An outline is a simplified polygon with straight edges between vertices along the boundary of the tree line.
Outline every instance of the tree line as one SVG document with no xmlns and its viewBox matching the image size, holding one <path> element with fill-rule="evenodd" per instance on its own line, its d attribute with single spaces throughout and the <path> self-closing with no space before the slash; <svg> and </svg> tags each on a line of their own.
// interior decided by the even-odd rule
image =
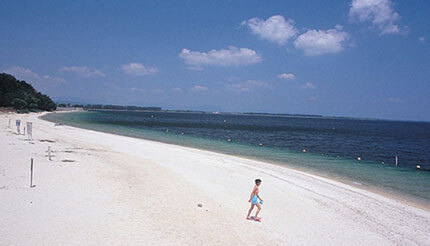
<svg viewBox="0 0 430 246">
<path fill-rule="evenodd" d="M 49 96 L 43 94 L 34 89 L 32 85 L 24 81 L 17 80 L 14 76 L 4 73 L 0 73 L 0 107 L 11 107 L 15 109 L 19 112 L 38 111 L 52 111 L 56 109 L 56 104 L 51 100 Z"/>
</svg>

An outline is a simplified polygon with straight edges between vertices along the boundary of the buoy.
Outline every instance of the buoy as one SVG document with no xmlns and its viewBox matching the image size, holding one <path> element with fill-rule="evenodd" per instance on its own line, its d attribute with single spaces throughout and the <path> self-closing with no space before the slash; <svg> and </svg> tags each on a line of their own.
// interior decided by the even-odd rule
<svg viewBox="0 0 430 246">
<path fill-rule="evenodd" d="M 303 149 L 302 152 L 305 153 L 308 151 L 305 149 Z"/>
<path fill-rule="evenodd" d="M 380 162 L 383 164 L 384 164 L 384 161 Z"/>
<path fill-rule="evenodd" d="M 231 139 L 227 139 L 228 142 L 231 142 Z"/>
<path fill-rule="evenodd" d="M 418 165 L 417 164 L 416 169 L 421 169 L 421 167 L 422 166 Z"/>
<path fill-rule="evenodd" d="M 361 157 L 359 157 L 358 156 L 357 161 L 361 161 Z"/>
<path fill-rule="evenodd" d="M 259 145 L 260 147 L 264 145 L 262 144 L 261 142 Z"/>
<path fill-rule="evenodd" d="M 225 122 L 226 122 L 226 120 L 222 121 Z"/>
<path fill-rule="evenodd" d="M 182 133 L 181 131 L 181 135 L 184 135 L 183 131 Z"/>
</svg>

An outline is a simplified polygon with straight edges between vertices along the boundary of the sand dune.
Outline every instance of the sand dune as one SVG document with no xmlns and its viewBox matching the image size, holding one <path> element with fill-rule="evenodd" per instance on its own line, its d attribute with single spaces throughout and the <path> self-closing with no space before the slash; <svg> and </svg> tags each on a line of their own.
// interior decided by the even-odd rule
<svg viewBox="0 0 430 246">
<path fill-rule="evenodd" d="M 430 212 L 426 209 L 416 207 L 397 200 L 321 177 L 261 162 L 206 151 L 64 126 L 56 126 L 52 123 L 37 119 L 40 114 L 16 115 L 2 113 L 0 117 L 0 245 L 430 245 Z M 261 223 L 244 220 L 249 206 L 248 199 L 255 178 L 261 178 L 263 182 L 260 189 L 261 196 L 265 201 L 261 215 L 264 219 Z M 33 122 L 33 141 L 29 142 L 24 135 L 16 135 L 16 127 L 8 128 L 8 118 Z M 34 188 L 29 187 L 30 158 L 35 159 Z M 50 162 L 46 156 L 48 145 L 52 148 L 54 156 Z"/>
</svg>

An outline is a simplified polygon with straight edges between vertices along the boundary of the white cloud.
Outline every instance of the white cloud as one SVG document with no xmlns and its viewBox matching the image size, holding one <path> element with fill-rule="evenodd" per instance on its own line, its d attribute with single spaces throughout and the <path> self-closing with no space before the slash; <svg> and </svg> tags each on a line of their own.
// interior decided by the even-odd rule
<svg viewBox="0 0 430 246">
<path fill-rule="evenodd" d="M 393 8 L 393 4 L 391 0 L 352 0 L 350 5 L 349 16 L 351 20 L 357 20 L 361 22 L 371 21 L 372 25 L 380 29 L 381 35 L 388 34 L 397 34 L 401 33 L 401 29 L 395 22 L 399 20 L 400 16 Z"/>
<path fill-rule="evenodd" d="M 133 88 L 129 88 L 131 92 L 138 93 L 146 93 L 146 90 L 142 88 L 141 88 L 131 87 Z"/>
<path fill-rule="evenodd" d="M 230 91 L 241 92 L 247 92 L 251 91 L 251 89 L 241 84 L 230 84 L 232 85 L 228 85 L 227 84 L 226 89 Z"/>
<path fill-rule="evenodd" d="M 5 73 L 11 74 L 20 79 L 36 79 L 41 77 L 37 74 L 28 69 L 18 66 L 13 66 L 15 67 L 10 67 L 4 70 Z"/>
<path fill-rule="evenodd" d="M 294 26 L 294 21 L 290 19 L 286 21 L 284 17 L 280 15 L 275 15 L 265 20 L 258 18 L 253 18 L 242 22 L 242 25 L 247 25 L 253 34 L 258 35 L 261 39 L 265 39 L 282 45 L 286 44 L 288 40 L 294 37 L 298 32 Z"/>
<path fill-rule="evenodd" d="M 343 46 L 345 41 L 349 39 L 349 34 L 343 31 L 341 26 L 337 25 L 334 29 L 324 30 L 310 30 L 305 33 L 300 35 L 294 42 L 294 46 L 298 49 L 304 50 L 305 55 L 309 56 L 313 56 L 322 55 L 328 53 L 337 53 L 343 50 Z"/>
<path fill-rule="evenodd" d="M 57 71 L 62 72 L 71 72 L 76 74 L 79 76 L 88 78 L 91 77 L 105 77 L 106 75 L 102 71 L 95 69 L 91 69 L 85 66 L 80 67 L 76 66 L 66 66 L 61 68 Z"/>
<path fill-rule="evenodd" d="M 215 50 L 211 50 L 208 52 L 191 51 L 187 49 L 183 49 L 179 56 L 181 58 L 189 65 L 193 68 L 200 69 L 201 65 L 229 66 L 240 66 L 249 65 L 261 62 L 262 58 L 258 55 L 256 51 L 246 48 L 239 48 L 231 46 L 227 49 Z"/>
<path fill-rule="evenodd" d="M 54 77 L 47 75 L 43 75 L 41 78 L 42 82 L 53 83 L 60 84 L 64 84 L 68 82 L 63 78 L 59 77 Z"/>
<path fill-rule="evenodd" d="M 425 41 L 425 37 L 419 37 L 419 39 L 418 39 L 421 43 L 425 43 L 426 39 Z"/>
<path fill-rule="evenodd" d="M 13 66 L 15 67 L 10 67 L 4 70 L 5 73 L 11 74 L 18 78 L 18 79 L 23 80 L 31 84 L 33 83 L 40 84 L 64 84 L 68 82 L 64 79 L 60 77 L 55 77 L 47 75 L 40 75 L 31 71 L 31 70 L 18 66 Z"/>
<path fill-rule="evenodd" d="M 283 73 L 279 75 L 278 74 L 278 78 L 289 80 L 293 80 L 297 77 L 293 74 L 291 73 Z"/>
<path fill-rule="evenodd" d="M 258 88 L 260 88 L 269 86 L 269 84 L 267 82 L 259 80 L 247 80 L 247 81 L 240 83 L 231 84 L 226 86 L 226 90 L 238 92 L 249 92 Z"/>
<path fill-rule="evenodd" d="M 158 69 L 155 67 L 146 68 L 143 64 L 139 63 L 130 63 L 128 64 L 122 65 L 121 68 L 126 74 L 135 75 L 139 76 L 150 75 L 154 74 L 158 72 Z"/>
<path fill-rule="evenodd" d="M 316 87 L 313 83 L 309 82 L 308 82 L 304 84 L 299 88 L 306 89 L 312 89 L 310 90 L 316 89 Z"/>
<path fill-rule="evenodd" d="M 267 82 L 259 80 L 247 80 L 245 83 L 248 85 L 255 87 L 265 87 L 269 85 Z"/>
<path fill-rule="evenodd" d="M 208 91 L 208 88 L 204 86 L 198 85 L 196 85 L 192 87 L 191 86 L 190 91 L 195 92 L 203 92 Z"/>
<path fill-rule="evenodd" d="M 182 92 L 182 89 L 177 87 L 176 88 L 172 88 L 171 91 L 171 92 L 175 93 L 179 93 Z"/>
<path fill-rule="evenodd" d="M 152 90 L 152 93 L 157 94 L 163 94 L 166 92 L 164 90 L 160 89 L 157 88 L 157 89 Z"/>
</svg>

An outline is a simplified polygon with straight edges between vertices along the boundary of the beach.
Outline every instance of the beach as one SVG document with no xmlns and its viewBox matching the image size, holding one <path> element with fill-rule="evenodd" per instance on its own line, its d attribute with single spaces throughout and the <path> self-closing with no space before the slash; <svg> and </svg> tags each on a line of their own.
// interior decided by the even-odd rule
<svg viewBox="0 0 430 246">
<path fill-rule="evenodd" d="M 41 114 L 11 114 L 1 113 L 0 118 L 0 198 L 1 245 L 220 245 L 430 245 L 430 212 L 428 207 L 419 207 L 407 202 L 346 184 L 341 182 L 295 170 L 258 161 L 191 148 L 88 130 L 52 123 L 38 118 Z M 245 219 L 249 206 L 248 199 L 256 177 L 263 180 L 259 193 L 264 200 L 261 223 Z M 33 141 L 28 141 L 26 135 L 17 135 L 14 119 L 33 123 Z M 30 159 L 34 160 L 34 187 L 30 188 Z M 46 156 L 48 146 L 53 150 L 51 160 Z M 10 129 L 7 122 L 10 117 L 12 123 Z"/>
</svg>

